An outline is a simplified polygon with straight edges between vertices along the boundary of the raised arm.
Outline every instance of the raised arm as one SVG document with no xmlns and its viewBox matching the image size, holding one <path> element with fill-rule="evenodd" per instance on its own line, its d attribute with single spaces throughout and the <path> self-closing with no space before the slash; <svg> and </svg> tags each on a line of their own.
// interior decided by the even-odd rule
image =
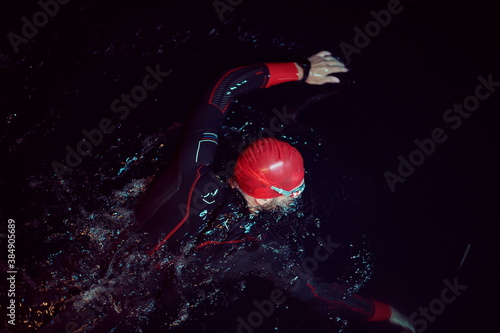
<svg viewBox="0 0 500 333">
<path fill-rule="evenodd" d="M 202 172 L 206 172 L 206 166 L 212 162 L 218 145 L 218 135 L 224 119 L 231 104 L 237 96 L 259 89 L 265 88 L 281 83 L 302 80 L 307 73 L 306 83 L 313 84 L 321 84 L 339 81 L 328 75 L 346 71 L 345 67 L 327 52 L 321 52 L 309 58 L 310 66 L 301 67 L 298 63 L 291 62 L 285 63 L 266 63 L 241 67 L 229 70 L 221 74 L 211 85 L 198 104 L 193 110 L 186 123 L 179 148 L 171 163 L 161 176 L 157 177 L 146 193 L 141 202 L 136 208 L 136 217 L 141 226 L 147 221 L 176 194 L 184 193 L 186 189 L 191 187 L 197 176 Z M 182 215 L 181 219 L 187 217 Z"/>
<path fill-rule="evenodd" d="M 147 221 L 176 194 L 182 193 L 188 187 L 192 186 L 195 175 L 199 173 L 199 169 L 211 163 L 218 146 L 218 134 L 227 111 L 232 101 L 238 96 L 246 92 L 266 87 L 283 82 L 298 80 L 299 76 L 296 66 L 292 63 L 268 65 L 260 64 L 241 67 L 224 72 L 213 82 L 196 107 L 192 111 L 184 128 L 180 146 L 168 167 L 161 175 L 157 177 L 147 191 L 141 202 L 136 208 L 136 216 L 139 224 L 143 225 Z"/>
<path fill-rule="evenodd" d="M 219 132 L 223 121 L 232 102 L 240 95 L 259 89 L 268 87 L 274 84 L 298 80 L 298 72 L 296 66 L 292 63 L 282 63 L 278 64 L 258 64 L 241 67 L 229 70 L 220 75 L 212 84 L 190 115 L 185 127 L 179 156 L 182 160 L 182 171 L 187 172 L 197 169 L 201 165 L 206 165 L 210 164 L 217 148 Z"/>
<path fill-rule="evenodd" d="M 209 164 L 212 160 L 218 143 L 218 134 L 229 107 L 236 97 L 255 90 L 291 81 L 302 81 L 306 74 L 306 83 L 316 85 L 340 82 L 338 78 L 330 75 L 347 71 L 344 65 L 336 59 L 327 51 L 323 51 L 308 58 L 309 65 L 301 66 L 301 62 L 271 63 L 258 64 L 236 68 L 226 71 L 215 80 L 192 113 L 186 125 L 181 151 L 183 162 L 182 169 L 194 169 L 203 164 Z"/>
<path fill-rule="evenodd" d="M 250 245 L 260 242 L 254 238 L 248 237 L 245 238 L 207 242 L 198 246 L 196 254 L 200 264 L 210 262 L 206 267 L 215 269 L 209 272 L 202 270 L 196 272 L 203 279 L 208 276 L 216 280 L 223 281 L 227 278 L 236 278 L 252 274 L 272 281 L 276 287 L 287 292 L 291 296 L 303 302 L 326 317 L 337 316 L 353 320 L 373 322 L 387 321 L 398 326 L 406 332 L 416 333 L 415 329 L 408 319 L 391 306 L 385 303 L 366 297 L 361 294 L 348 292 L 347 288 L 337 283 L 328 283 L 310 273 L 295 269 L 299 266 L 299 259 L 289 254 L 285 247 L 273 242 L 257 246 Z"/>
</svg>

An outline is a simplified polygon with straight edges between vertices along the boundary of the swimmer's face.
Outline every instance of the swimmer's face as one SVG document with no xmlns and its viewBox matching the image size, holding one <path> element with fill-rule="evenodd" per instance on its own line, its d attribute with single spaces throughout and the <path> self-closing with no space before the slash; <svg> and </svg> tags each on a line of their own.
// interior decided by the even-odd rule
<svg viewBox="0 0 500 333">
<path fill-rule="evenodd" d="M 256 210 L 271 211 L 275 211 L 285 213 L 289 211 L 293 211 L 296 206 L 297 200 L 300 198 L 296 197 L 295 198 L 289 197 L 283 195 L 279 195 L 281 196 L 270 199 L 256 199 L 259 204 L 257 207 L 252 207 Z"/>
<path fill-rule="evenodd" d="M 280 207 L 282 208 L 286 208 L 290 206 L 294 201 L 294 198 L 285 196 L 283 195 L 279 195 L 281 196 L 270 199 L 262 205 L 263 209 L 270 210 L 275 209 Z"/>
<path fill-rule="evenodd" d="M 289 197 L 290 196 L 280 195 L 277 197 L 266 199 L 258 199 L 251 196 L 240 190 L 240 192 L 246 200 L 249 208 L 251 212 L 266 211 L 270 211 L 274 210 L 283 212 L 293 210 L 297 206 L 296 204 L 301 195 L 301 192 L 294 193 L 294 195 Z M 229 179 L 230 186 L 234 188 L 238 188 L 238 183 L 233 179 Z M 301 185 L 304 183 L 302 181 Z"/>
</svg>

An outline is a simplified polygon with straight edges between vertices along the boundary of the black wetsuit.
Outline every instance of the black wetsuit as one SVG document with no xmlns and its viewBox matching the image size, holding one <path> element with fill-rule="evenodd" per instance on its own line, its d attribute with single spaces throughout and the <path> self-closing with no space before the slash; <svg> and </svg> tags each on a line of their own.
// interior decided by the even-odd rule
<svg viewBox="0 0 500 333">
<path fill-rule="evenodd" d="M 295 268 L 299 266 L 303 252 L 298 243 L 291 240 L 290 236 L 298 236 L 297 226 L 284 221 L 277 223 L 261 223 L 259 216 L 249 214 L 243 198 L 215 175 L 209 168 L 218 147 L 218 134 L 231 101 L 240 94 L 284 82 L 297 80 L 298 75 L 294 63 L 275 64 L 259 64 L 237 68 L 226 72 L 217 79 L 194 110 L 188 122 L 176 157 L 168 169 L 150 187 L 136 213 L 140 226 L 139 231 L 145 233 L 157 244 L 151 252 L 155 253 L 165 247 L 174 251 L 184 250 L 190 253 L 189 260 L 192 268 L 186 268 L 184 279 L 197 286 L 203 285 L 203 281 L 222 281 L 242 279 L 251 275 L 273 281 L 277 287 L 301 300 L 310 302 L 326 315 L 338 314 L 365 320 L 385 320 L 391 312 L 386 304 L 364 298 L 356 294 L 349 294 L 343 286 L 324 282 L 310 274 L 298 277 Z M 326 244 L 322 252 L 324 257 L 330 250 Z"/>
</svg>

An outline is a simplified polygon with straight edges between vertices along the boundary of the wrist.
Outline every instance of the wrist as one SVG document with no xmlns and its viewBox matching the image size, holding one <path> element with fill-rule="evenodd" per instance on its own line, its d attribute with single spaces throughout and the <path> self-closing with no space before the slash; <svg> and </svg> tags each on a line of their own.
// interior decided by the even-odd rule
<svg viewBox="0 0 500 333">
<path fill-rule="evenodd" d="M 307 59 L 303 58 L 295 60 L 295 64 L 299 71 L 299 81 L 304 82 L 307 80 L 311 67 L 311 62 Z"/>
<path fill-rule="evenodd" d="M 298 64 L 295 61 L 294 63 L 297 69 L 298 75 L 298 81 L 302 81 L 302 79 L 304 75 L 304 71 L 302 67 Z"/>
<path fill-rule="evenodd" d="M 265 63 L 268 69 L 269 73 L 269 79 L 265 86 L 266 88 L 277 84 L 294 81 L 299 81 L 299 72 L 297 66 L 294 62 L 287 62 L 285 63 Z"/>
</svg>

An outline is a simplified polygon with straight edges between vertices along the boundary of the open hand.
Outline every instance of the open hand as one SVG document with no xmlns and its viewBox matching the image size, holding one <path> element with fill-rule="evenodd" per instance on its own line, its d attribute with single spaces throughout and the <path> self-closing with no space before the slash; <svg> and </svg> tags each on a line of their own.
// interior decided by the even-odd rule
<svg viewBox="0 0 500 333">
<path fill-rule="evenodd" d="M 322 51 L 308 58 L 311 63 L 311 68 L 306 83 L 314 85 L 321 85 L 327 83 L 339 83 L 340 81 L 338 77 L 330 75 L 332 74 L 348 72 L 348 70 L 342 62 L 332 56 L 330 52 L 326 51 Z"/>
</svg>

